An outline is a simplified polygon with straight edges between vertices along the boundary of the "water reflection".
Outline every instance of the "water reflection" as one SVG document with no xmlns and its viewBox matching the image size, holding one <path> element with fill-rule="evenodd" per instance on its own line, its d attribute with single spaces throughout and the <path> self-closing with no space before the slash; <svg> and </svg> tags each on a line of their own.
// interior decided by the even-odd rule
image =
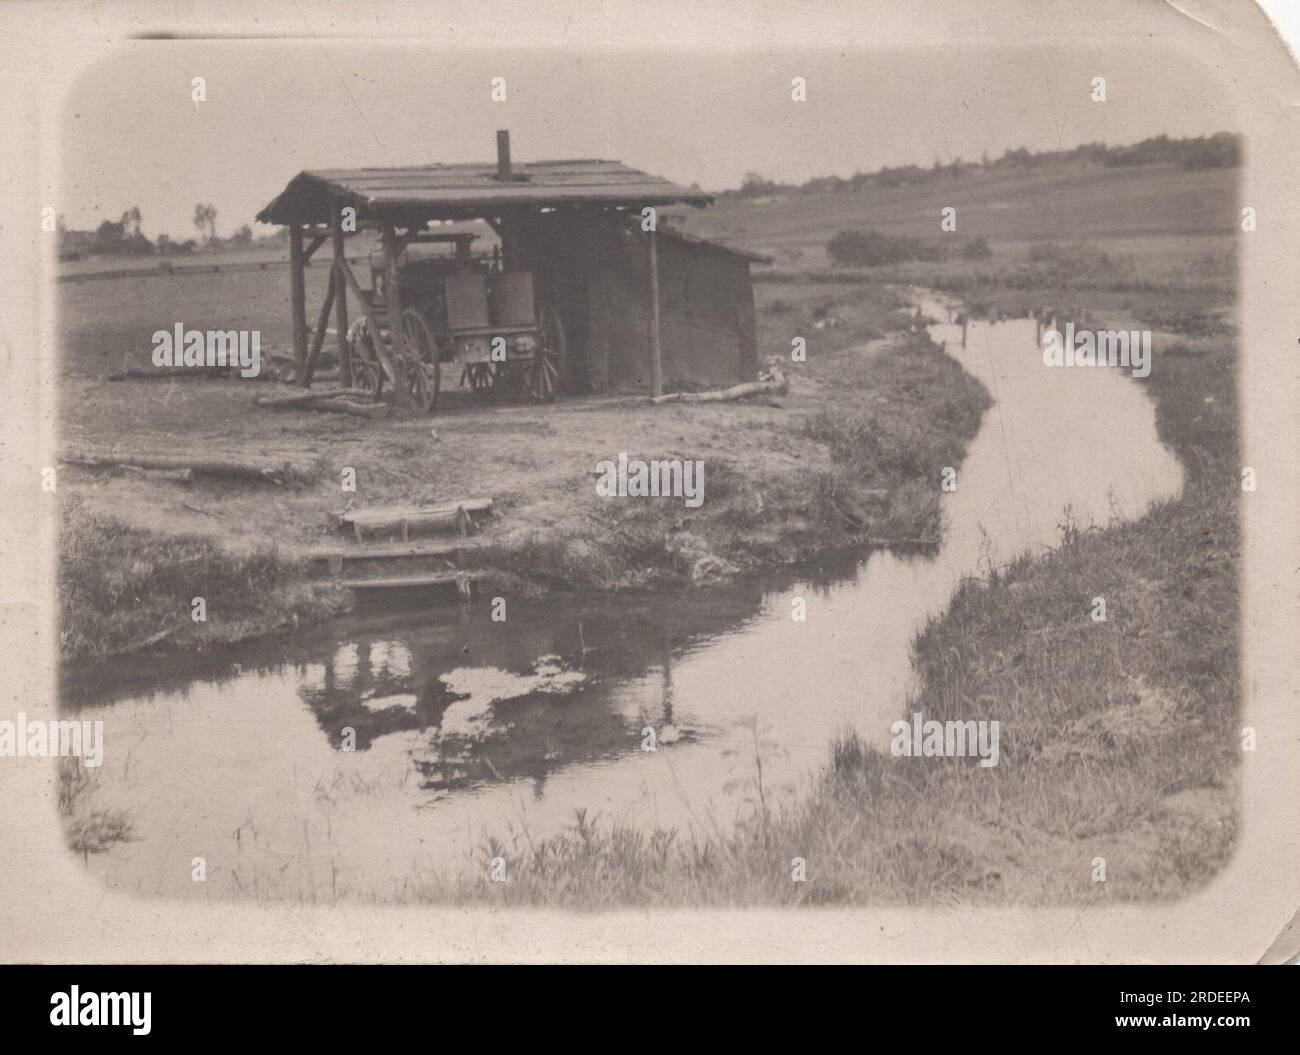
<svg viewBox="0 0 1300 1055">
<path fill-rule="evenodd" d="M 576 810 L 642 828 L 723 830 L 754 804 L 760 757 L 764 802 L 792 793 L 824 764 L 832 737 L 847 726 L 881 747 L 911 688 L 910 642 L 927 619 L 942 612 L 959 581 L 999 561 L 1054 544 L 1067 506 L 1082 524 L 1138 515 L 1152 499 L 1178 493 L 1182 475 L 1155 435 L 1153 408 L 1136 383 L 1111 371 L 1044 371 L 1032 321 L 939 323 L 930 330 L 996 399 L 961 467 L 959 489 L 943 498 L 947 524 L 937 552 L 852 554 L 719 587 L 510 602 L 507 622 L 492 622 L 488 606 L 354 618 L 283 641 L 257 644 L 220 656 L 109 664 L 68 672 L 63 704 L 105 722 L 107 751 L 94 806 L 127 812 L 139 837 L 89 862 L 110 887 L 195 897 L 186 862 L 200 852 L 208 861 L 211 892 L 290 899 L 323 896 L 401 897 L 421 877 L 468 866 L 487 836 L 539 838 L 571 824 Z M 791 603 L 806 599 L 808 621 L 791 620 Z M 648 727 L 658 749 L 644 751 Z"/>
</svg>

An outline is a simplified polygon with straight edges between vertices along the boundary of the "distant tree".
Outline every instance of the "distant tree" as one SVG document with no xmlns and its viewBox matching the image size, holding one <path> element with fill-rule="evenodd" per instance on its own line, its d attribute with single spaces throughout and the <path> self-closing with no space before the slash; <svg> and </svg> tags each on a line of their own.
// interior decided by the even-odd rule
<svg viewBox="0 0 1300 1055">
<path fill-rule="evenodd" d="M 95 247 L 97 251 L 104 253 L 118 253 L 122 252 L 123 236 L 123 223 L 105 220 L 97 227 L 95 235 Z"/>
<path fill-rule="evenodd" d="M 172 252 L 173 244 L 169 235 L 160 232 L 156 239 L 156 248 L 159 255 L 168 255 Z"/>
<path fill-rule="evenodd" d="M 205 245 L 212 245 L 216 236 L 215 228 L 217 212 L 214 206 L 200 203 L 196 205 L 193 218 L 193 223 L 200 235 Z"/>
<path fill-rule="evenodd" d="M 249 225 L 245 224 L 239 227 L 230 240 L 233 247 L 240 248 L 247 248 L 253 242 L 253 233 Z"/>
<path fill-rule="evenodd" d="M 143 234 L 141 228 L 141 213 L 138 207 L 133 206 L 123 213 L 118 224 L 122 232 L 119 251 L 128 254 L 141 254 L 153 252 L 153 244 Z"/>
<path fill-rule="evenodd" d="M 774 182 L 766 179 L 759 174 L 751 171 L 744 174 L 741 187 L 739 192 L 742 197 L 759 197 L 773 193 L 778 189 L 778 185 Z"/>
<path fill-rule="evenodd" d="M 123 213 L 120 221 L 123 231 L 124 241 L 133 241 L 141 236 L 141 213 L 138 207 L 132 207 Z"/>
</svg>

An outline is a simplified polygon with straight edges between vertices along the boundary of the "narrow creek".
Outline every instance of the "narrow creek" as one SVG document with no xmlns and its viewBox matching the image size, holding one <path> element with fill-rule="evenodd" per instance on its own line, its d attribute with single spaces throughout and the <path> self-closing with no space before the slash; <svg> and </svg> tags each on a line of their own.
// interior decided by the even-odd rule
<svg viewBox="0 0 1300 1055">
<path fill-rule="evenodd" d="M 325 900 L 335 897 L 401 899 L 432 875 L 482 867 L 485 838 L 536 840 L 572 824 L 576 813 L 636 826 L 724 832 L 743 812 L 802 791 L 827 759 L 831 738 L 848 726 L 882 748 L 911 688 L 910 642 L 927 619 L 943 611 L 961 578 L 1022 553 L 1052 547 L 1067 513 L 1080 526 L 1139 515 L 1153 500 L 1178 495 L 1183 477 L 1175 456 L 1157 439 L 1153 405 L 1126 372 L 1104 368 L 1048 369 L 1042 363 L 1034 320 L 969 323 L 936 322 L 929 331 L 995 398 L 944 502 L 946 525 L 941 546 L 925 555 L 884 551 L 830 558 L 724 587 L 511 603 L 506 623 L 493 623 L 482 598 L 466 609 L 359 617 L 270 646 L 250 646 L 213 659 L 73 671 L 63 686 L 64 708 L 105 724 L 106 758 L 93 777 L 90 808 L 125 812 L 132 837 L 86 859 L 89 870 L 108 886 L 149 896 Z M 930 299 L 920 305 L 929 319 L 951 319 L 949 305 Z M 190 878 L 195 856 L 206 859 L 207 882 Z M 806 599 L 806 621 L 791 618 L 795 598 Z M 646 727 L 655 729 L 656 751 L 643 751 Z M 347 729 L 354 730 L 355 750 L 344 750 Z"/>
</svg>

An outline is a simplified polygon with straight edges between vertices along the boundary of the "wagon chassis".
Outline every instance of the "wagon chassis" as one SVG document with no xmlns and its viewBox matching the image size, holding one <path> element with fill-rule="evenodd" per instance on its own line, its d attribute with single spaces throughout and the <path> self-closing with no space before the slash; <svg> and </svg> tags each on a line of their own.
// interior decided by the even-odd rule
<svg viewBox="0 0 1300 1055">
<path fill-rule="evenodd" d="M 352 385 L 379 401 L 386 386 L 397 392 L 403 377 L 413 406 L 425 413 L 434 413 L 447 367 L 460 366 L 459 385 L 477 393 L 517 391 L 533 402 L 550 402 L 556 395 L 568 347 L 560 313 L 546 297 L 534 297 L 531 272 L 501 270 L 498 260 L 474 261 L 468 251 L 474 235 L 409 233 L 401 239 L 402 249 L 412 243 L 449 243 L 455 246 L 455 257 L 408 262 L 398 267 L 399 288 L 405 291 L 424 267 L 432 267 L 433 282 L 426 281 L 415 294 L 399 296 L 398 328 L 401 340 L 395 339 L 390 308 L 387 250 L 381 263 L 371 258 L 371 289 L 363 299 L 367 313 L 350 324 L 347 336 L 351 361 Z M 498 308 L 496 294 L 503 290 L 510 293 Z M 454 282 L 461 294 L 451 297 Z"/>
</svg>

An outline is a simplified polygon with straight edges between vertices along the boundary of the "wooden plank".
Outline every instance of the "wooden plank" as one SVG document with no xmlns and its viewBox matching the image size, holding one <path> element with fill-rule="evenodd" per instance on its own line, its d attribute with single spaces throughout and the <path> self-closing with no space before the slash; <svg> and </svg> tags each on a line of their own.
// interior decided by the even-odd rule
<svg viewBox="0 0 1300 1055">
<path fill-rule="evenodd" d="M 361 545 L 320 545 L 307 547 L 291 552 L 299 559 L 310 561 L 344 561 L 387 560 L 408 558 L 437 557 L 454 558 L 465 552 L 473 551 L 482 545 L 480 540 L 469 538 L 459 538 L 450 540 L 426 540 L 410 542 L 372 543 Z"/>
<path fill-rule="evenodd" d="M 655 230 L 648 231 L 648 277 L 650 304 L 650 325 L 649 329 L 651 389 L 653 398 L 663 396 L 660 308 L 657 241 Z"/>
<path fill-rule="evenodd" d="M 306 247 L 303 258 L 304 265 L 308 264 L 312 256 L 315 252 L 328 238 L 328 234 L 323 235 L 318 235 L 312 238 L 310 245 Z"/>
<path fill-rule="evenodd" d="M 304 369 L 299 376 L 299 384 L 303 387 L 309 387 L 319 358 L 336 292 L 337 270 L 331 269 L 325 298 L 318 316 L 317 325 L 312 337 L 310 349 Z"/>
<path fill-rule="evenodd" d="M 410 410 L 412 405 L 410 386 L 407 367 L 409 354 L 406 344 L 406 339 L 399 322 L 403 304 L 400 276 L 398 239 L 392 224 L 386 222 L 381 230 L 386 274 L 386 298 L 390 311 L 390 329 L 392 354 L 389 358 L 397 409 L 401 412 Z M 379 347 L 378 351 L 383 359 L 384 350 Z"/>
<path fill-rule="evenodd" d="M 373 295 L 371 291 L 366 290 L 361 287 L 352 270 L 349 262 L 344 258 L 342 262 L 342 271 L 348 287 L 357 297 L 363 307 L 365 313 L 373 312 Z"/>
<path fill-rule="evenodd" d="M 461 596 L 469 597 L 474 578 L 462 572 L 438 572 L 407 576 L 369 579 L 353 579 L 341 581 L 341 586 L 360 592 L 399 590 L 454 585 Z"/>
<path fill-rule="evenodd" d="M 348 511 L 332 514 L 338 524 L 351 526 L 358 542 L 363 541 L 365 531 L 401 530 L 403 541 L 407 541 L 411 528 L 453 530 L 464 536 L 468 535 L 475 525 L 471 512 L 485 512 L 493 506 L 491 499 L 475 499 L 435 506 L 413 507 L 396 507 Z"/>
<path fill-rule="evenodd" d="M 339 512 L 331 515 L 340 523 L 349 524 L 360 522 L 365 526 L 374 523 L 398 522 L 402 519 L 422 515 L 434 515 L 452 513 L 463 507 L 467 513 L 486 512 L 492 509 L 494 504 L 492 498 L 468 498 L 427 505 L 417 505 L 382 507 L 373 507 Z"/>
<path fill-rule="evenodd" d="M 335 203 L 335 214 L 333 218 L 332 233 L 334 260 L 332 281 L 336 289 L 335 317 L 336 343 L 340 382 L 344 388 L 352 386 L 351 350 L 347 340 L 349 322 L 347 301 L 346 264 L 344 234 L 342 230 L 339 203 Z"/>
<path fill-rule="evenodd" d="M 289 229 L 290 253 L 291 309 L 292 340 L 295 359 L 300 378 L 305 367 L 307 356 L 307 329 L 305 307 L 305 285 L 302 229 L 296 224 L 290 224 Z"/>
</svg>

